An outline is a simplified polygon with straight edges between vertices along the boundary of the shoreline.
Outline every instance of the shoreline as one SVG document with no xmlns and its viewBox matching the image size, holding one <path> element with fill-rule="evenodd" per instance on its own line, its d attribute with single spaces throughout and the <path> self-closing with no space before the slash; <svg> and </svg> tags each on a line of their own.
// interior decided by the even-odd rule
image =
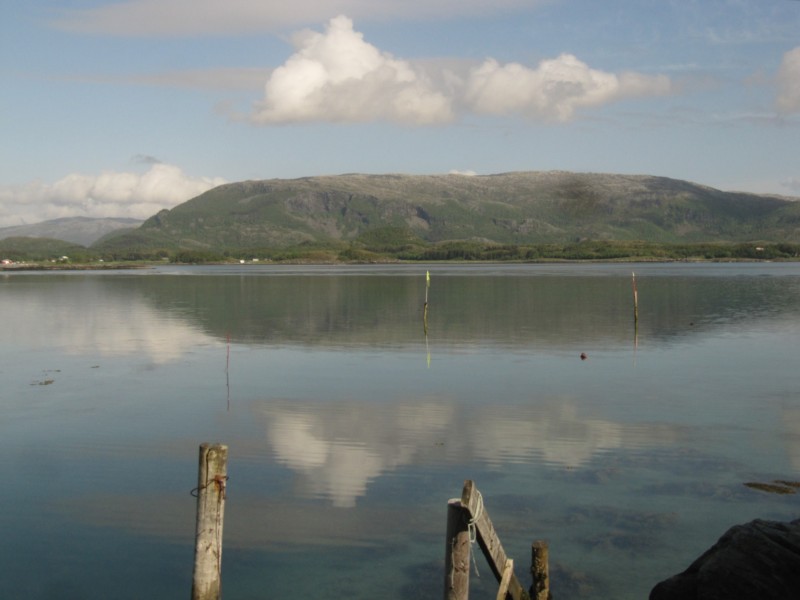
<svg viewBox="0 0 800 600">
<path fill-rule="evenodd" d="M 289 265 L 330 266 L 369 264 L 379 264 L 383 265 L 398 264 L 459 264 L 463 265 L 476 264 L 528 264 L 532 265 L 543 264 L 604 264 L 627 263 L 635 264 L 678 263 L 740 264 L 759 263 L 791 263 L 800 262 L 800 259 L 711 259 L 693 258 L 689 259 L 671 258 L 631 258 L 620 259 L 550 259 L 523 261 L 511 260 L 459 260 L 425 261 L 394 260 L 380 261 L 310 261 L 298 260 L 245 262 L 169 263 L 158 262 L 129 264 L 123 263 L 99 264 L 41 264 L 23 263 L 7 265 L 0 265 L 0 272 L 53 271 L 93 271 L 150 269 L 167 264 L 171 266 L 230 266 Z"/>
</svg>

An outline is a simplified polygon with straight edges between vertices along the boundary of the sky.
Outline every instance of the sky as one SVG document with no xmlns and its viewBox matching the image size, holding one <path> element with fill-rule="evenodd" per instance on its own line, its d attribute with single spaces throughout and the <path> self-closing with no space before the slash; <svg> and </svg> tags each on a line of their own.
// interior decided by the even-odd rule
<svg viewBox="0 0 800 600">
<path fill-rule="evenodd" d="M 146 218 L 225 182 L 352 173 L 460 174 L 466 176 L 516 171 L 568 171 L 656 175 L 691 181 L 720 189 L 800 197 L 800 0 L 311 0 L 0 0 L 0 227 L 73 216 Z"/>
</svg>

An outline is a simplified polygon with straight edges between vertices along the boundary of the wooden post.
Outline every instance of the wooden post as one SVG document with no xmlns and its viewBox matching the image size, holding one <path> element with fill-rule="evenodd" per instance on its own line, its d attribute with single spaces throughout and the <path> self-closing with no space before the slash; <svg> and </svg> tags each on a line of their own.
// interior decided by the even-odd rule
<svg viewBox="0 0 800 600">
<path fill-rule="evenodd" d="M 532 545 L 532 554 L 531 571 L 533 579 L 533 583 L 530 594 L 532 600 L 551 600 L 549 588 L 549 555 L 548 543 L 543 540 L 537 540 Z"/>
<path fill-rule="evenodd" d="M 452 499 L 448 501 L 444 597 L 445 600 L 467 600 L 469 593 L 469 578 L 470 542 L 468 528 L 469 514 L 458 499 Z"/>
<path fill-rule="evenodd" d="M 425 299 L 423 307 L 423 322 L 424 332 L 427 337 L 428 331 L 428 319 L 427 321 L 428 313 L 428 301 L 430 285 L 430 275 L 429 271 L 426 271 L 426 284 Z"/>
<path fill-rule="evenodd" d="M 192 595 L 192 600 L 219 600 L 221 591 L 221 567 L 223 520 L 227 477 L 226 473 L 228 448 L 224 445 L 203 443 L 200 447 L 198 475 L 196 532 Z"/>
<path fill-rule="evenodd" d="M 635 277 L 635 272 L 632 272 L 632 285 L 633 297 L 634 319 L 634 349 L 638 348 L 638 324 L 639 320 L 638 305 L 638 290 Z"/>
</svg>

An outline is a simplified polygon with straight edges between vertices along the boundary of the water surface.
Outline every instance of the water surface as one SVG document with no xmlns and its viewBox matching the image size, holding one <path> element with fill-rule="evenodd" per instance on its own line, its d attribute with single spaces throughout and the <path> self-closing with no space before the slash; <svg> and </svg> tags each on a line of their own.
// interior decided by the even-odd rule
<svg viewBox="0 0 800 600">
<path fill-rule="evenodd" d="M 755 264 L 390 266 L 318 267 L 247 265 L 232 267 L 163 267 L 141 271 L 7 274 L 0 277 L 0 306 L 4 319 L 0 350 L 2 480 L 6 483 L 0 523 L 9 551 L 0 560 L 0 596 L 35 598 L 171 598 L 187 596 L 191 587 L 197 447 L 204 441 L 230 445 L 229 490 L 224 536 L 223 585 L 225 598 L 325 597 L 441 598 L 446 505 L 467 479 L 475 480 L 502 540 L 525 582 L 532 540 L 549 540 L 554 595 L 558 597 L 644 598 L 656 582 L 682 570 L 730 526 L 757 518 L 789 520 L 798 516 L 798 495 L 774 495 L 746 487 L 744 483 L 800 479 L 800 373 L 797 366 L 800 309 L 800 265 Z M 479 556 L 472 596 L 495 597 L 490 570 Z M 638 329 L 633 324 L 631 272 L 636 271 L 640 303 Z M 422 326 L 426 269 L 431 272 L 427 337 Z"/>
</svg>

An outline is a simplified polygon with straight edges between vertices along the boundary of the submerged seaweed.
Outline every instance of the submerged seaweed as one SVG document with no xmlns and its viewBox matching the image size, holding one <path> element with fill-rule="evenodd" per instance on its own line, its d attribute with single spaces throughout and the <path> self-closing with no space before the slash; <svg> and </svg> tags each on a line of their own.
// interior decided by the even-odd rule
<svg viewBox="0 0 800 600">
<path fill-rule="evenodd" d="M 749 488 L 769 493 L 780 494 L 793 494 L 796 492 L 796 488 L 800 488 L 800 482 L 795 482 L 780 480 L 775 480 L 771 483 L 755 482 L 745 482 L 744 485 Z"/>
</svg>

